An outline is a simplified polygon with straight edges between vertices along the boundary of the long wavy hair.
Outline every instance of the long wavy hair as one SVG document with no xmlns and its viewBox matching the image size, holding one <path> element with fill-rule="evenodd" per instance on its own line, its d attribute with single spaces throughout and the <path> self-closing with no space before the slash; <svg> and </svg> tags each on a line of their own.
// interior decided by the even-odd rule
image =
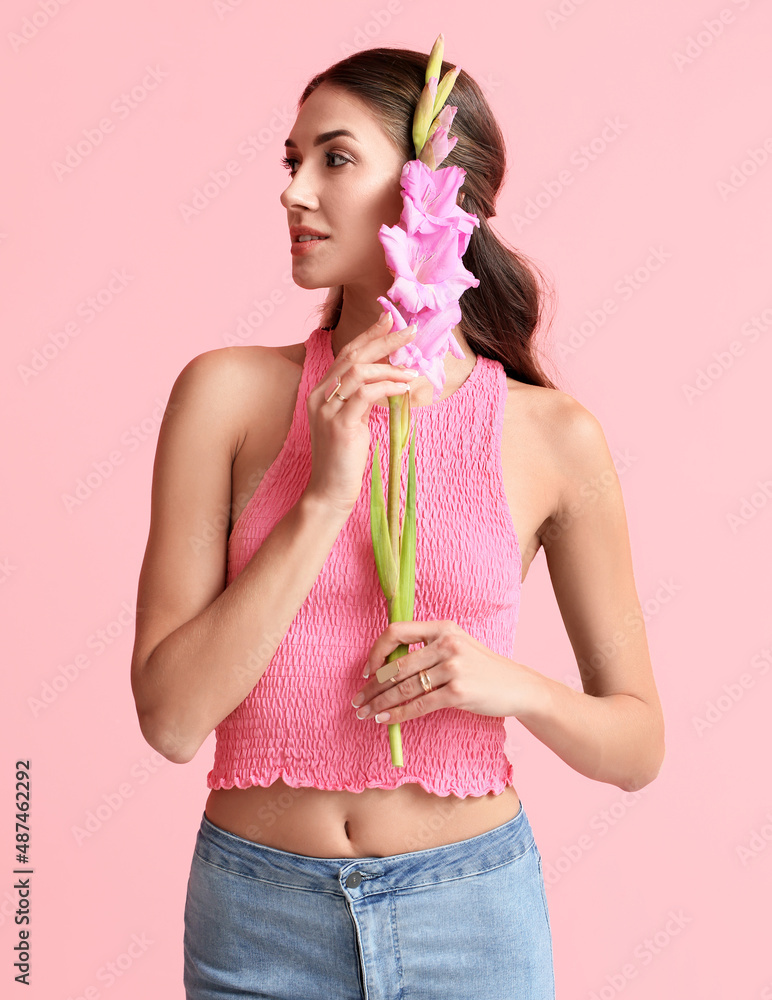
<svg viewBox="0 0 772 1000">
<path fill-rule="evenodd" d="M 524 383 L 556 389 L 557 385 L 545 374 L 536 355 L 541 353 L 533 339 L 543 315 L 543 303 L 551 293 L 540 271 L 524 254 L 505 244 L 489 225 L 506 172 L 506 149 L 502 132 L 485 97 L 477 83 L 462 68 L 446 103 L 458 107 L 450 131 L 458 141 L 440 166 L 457 165 L 465 170 L 463 209 L 478 216 L 480 225 L 474 228 L 462 263 L 479 279 L 479 286 L 466 289 L 458 300 L 462 314 L 461 329 L 473 353 L 498 360 L 509 377 Z M 406 161 L 417 156 L 411 135 L 414 112 L 424 86 L 428 55 L 413 50 L 384 47 L 362 50 L 338 62 L 312 78 L 297 103 L 298 112 L 311 93 L 324 82 L 349 91 L 371 110 Z M 343 299 L 343 286 L 334 286 L 321 306 L 321 328 L 334 328 L 340 318 Z M 454 67 L 448 61 L 443 61 L 440 76 Z"/>
</svg>

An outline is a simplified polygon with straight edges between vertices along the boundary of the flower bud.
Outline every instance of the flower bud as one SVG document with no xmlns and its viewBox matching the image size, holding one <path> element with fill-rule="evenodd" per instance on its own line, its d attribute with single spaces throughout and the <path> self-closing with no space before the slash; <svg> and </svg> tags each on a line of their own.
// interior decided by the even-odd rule
<svg viewBox="0 0 772 1000">
<path fill-rule="evenodd" d="M 444 48 L 444 36 L 441 32 L 435 41 L 429 56 L 425 77 L 425 83 L 434 75 L 438 80 L 441 74 Z"/>
<path fill-rule="evenodd" d="M 413 143 L 418 156 L 425 142 L 428 130 L 434 117 L 433 109 L 435 102 L 437 90 L 437 78 L 433 77 L 424 85 L 414 116 L 412 130 Z"/>
<path fill-rule="evenodd" d="M 461 66 L 457 66 L 447 72 L 438 86 L 436 91 L 435 100 L 432 113 L 432 117 L 438 114 L 448 97 L 452 89 L 461 70 Z"/>
</svg>

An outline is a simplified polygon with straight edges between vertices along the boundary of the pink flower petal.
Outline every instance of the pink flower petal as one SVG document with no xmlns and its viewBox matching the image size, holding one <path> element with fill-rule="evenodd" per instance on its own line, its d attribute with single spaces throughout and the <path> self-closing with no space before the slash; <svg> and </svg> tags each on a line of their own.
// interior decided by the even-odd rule
<svg viewBox="0 0 772 1000">
<path fill-rule="evenodd" d="M 394 329 L 416 322 L 417 337 L 390 355 L 392 363 L 406 365 L 423 373 L 435 387 L 435 400 L 446 382 L 443 359 L 449 349 L 456 359 L 465 356 L 451 330 L 463 319 L 458 299 L 467 288 L 480 286 L 478 279 L 463 266 L 462 258 L 468 247 L 474 227 L 479 225 L 478 216 L 464 211 L 457 203 L 458 193 L 467 173 L 455 165 L 436 170 L 420 159 L 405 162 L 401 176 L 403 209 L 397 226 L 381 226 L 379 233 L 388 267 L 395 277 L 386 297 L 377 300 L 394 315 Z M 448 139 L 448 130 L 457 109 L 446 106 L 437 117 L 437 124 L 428 143 L 428 160 L 440 162 L 455 145 L 457 138 Z"/>
</svg>

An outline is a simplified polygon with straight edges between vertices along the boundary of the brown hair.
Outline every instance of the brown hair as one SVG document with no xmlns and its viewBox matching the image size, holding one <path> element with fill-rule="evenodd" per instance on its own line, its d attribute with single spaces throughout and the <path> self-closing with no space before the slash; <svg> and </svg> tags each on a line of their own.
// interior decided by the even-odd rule
<svg viewBox="0 0 772 1000">
<path fill-rule="evenodd" d="M 509 377 L 528 384 L 558 388 L 541 369 L 533 336 L 542 317 L 544 279 L 537 267 L 521 253 L 507 246 L 486 221 L 495 214 L 495 203 L 506 172 L 506 150 L 502 132 L 479 85 L 462 68 L 446 103 L 458 107 L 449 134 L 458 137 L 455 147 L 439 166 L 457 165 L 467 172 L 460 190 L 464 195 L 462 207 L 479 218 L 479 227 L 475 227 L 462 262 L 479 280 L 479 286 L 466 289 L 460 298 L 462 332 L 474 353 L 500 361 Z M 349 91 L 369 107 L 406 161 L 417 156 L 412 139 L 413 115 L 424 85 L 428 55 L 411 50 L 385 47 L 363 50 L 336 63 L 312 78 L 298 100 L 298 110 L 319 84 L 326 83 Z M 321 327 L 334 328 L 341 315 L 343 288 L 332 288 L 321 308 Z M 443 61 L 441 76 L 454 66 Z"/>
</svg>

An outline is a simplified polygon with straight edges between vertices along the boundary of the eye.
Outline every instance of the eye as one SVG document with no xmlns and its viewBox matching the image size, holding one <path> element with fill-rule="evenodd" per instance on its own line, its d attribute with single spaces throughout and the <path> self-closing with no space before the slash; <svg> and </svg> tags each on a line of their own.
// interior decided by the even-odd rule
<svg viewBox="0 0 772 1000">
<path fill-rule="evenodd" d="M 347 158 L 335 152 L 324 152 L 329 166 L 338 167 L 350 162 Z M 280 158 L 280 162 L 284 167 L 290 171 L 290 175 L 294 177 L 297 168 L 293 169 L 293 164 L 297 164 L 298 161 L 294 158 L 285 156 L 285 157 Z M 337 158 L 343 161 L 342 163 L 336 164 L 329 163 L 330 158 Z"/>
</svg>

